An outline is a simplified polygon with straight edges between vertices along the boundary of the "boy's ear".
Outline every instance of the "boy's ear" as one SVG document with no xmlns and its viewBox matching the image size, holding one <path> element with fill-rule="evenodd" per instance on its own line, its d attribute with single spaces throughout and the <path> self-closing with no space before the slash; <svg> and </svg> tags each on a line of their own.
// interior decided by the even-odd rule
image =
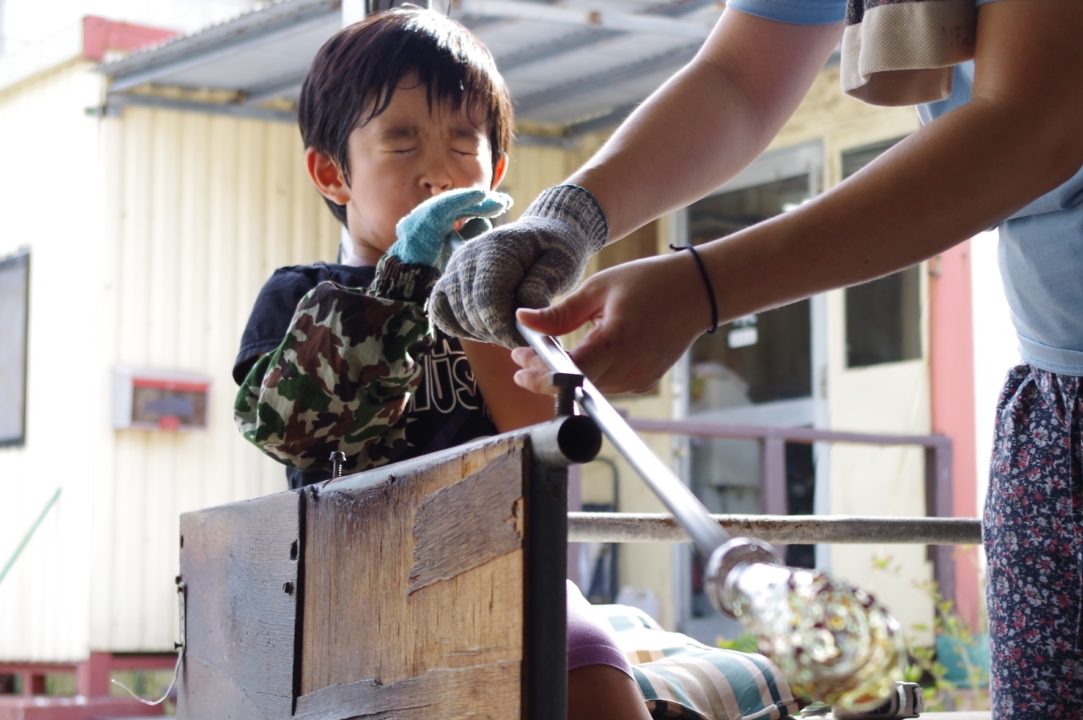
<svg viewBox="0 0 1083 720">
<path fill-rule="evenodd" d="M 305 163 L 309 177 L 320 193 L 329 200 L 339 205 L 346 205 L 350 199 L 349 188 L 341 171 L 335 162 L 326 154 L 310 147 L 305 150 Z"/>
<path fill-rule="evenodd" d="M 491 190 L 495 190 L 505 177 L 510 162 L 508 153 L 503 153 L 494 166 L 494 170 L 492 178 Z"/>
</svg>

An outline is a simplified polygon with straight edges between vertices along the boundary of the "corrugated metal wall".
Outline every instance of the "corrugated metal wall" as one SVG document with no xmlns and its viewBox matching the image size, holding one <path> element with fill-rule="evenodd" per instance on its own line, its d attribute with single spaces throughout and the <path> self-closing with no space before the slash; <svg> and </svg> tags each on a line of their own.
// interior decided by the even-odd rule
<svg viewBox="0 0 1083 720">
<path fill-rule="evenodd" d="M 103 121 L 105 183 L 106 273 L 112 310 L 109 362 L 138 367 L 200 373 L 212 378 L 207 430 L 172 432 L 136 430 L 115 431 L 115 471 L 103 479 L 96 507 L 96 580 L 94 584 L 91 646 L 116 651 L 172 648 L 176 608 L 174 587 L 178 553 L 178 516 L 185 511 L 286 489 L 283 469 L 243 441 L 232 423 L 233 382 L 230 373 L 243 327 L 260 287 L 276 266 L 334 259 L 340 231 L 304 173 L 301 143 L 295 125 L 171 111 L 128 108 L 121 117 Z"/>
<path fill-rule="evenodd" d="M 101 276 L 100 184 L 87 171 L 98 166 L 97 122 L 84 111 L 98 101 L 100 81 L 80 65 L 71 65 L 0 92 L 0 257 L 22 248 L 30 248 L 26 445 L 0 448 L 0 569 L 10 568 L 0 584 L 0 658 L 63 660 L 84 656 L 88 638 L 87 605 L 92 564 L 90 540 L 92 533 L 91 496 L 104 471 L 110 438 L 106 428 L 98 322 L 104 307 Z M 43 511 L 45 516 L 24 546 L 23 542 Z M 46 513 L 50 500 L 59 489 L 59 497 Z"/>
<path fill-rule="evenodd" d="M 133 109 L 102 122 L 85 110 L 100 103 L 101 79 L 85 65 L 73 65 L 0 93 L 0 155 L 6 162 L 0 177 L 0 256 L 24 246 L 31 250 L 27 440 L 24 446 L 0 448 L 0 566 L 5 568 L 58 488 L 60 494 L 0 584 L 0 660 L 77 661 L 89 651 L 171 651 L 176 627 L 177 521 L 181 512 L 284 489 L 282 469 L 246 444 L 232 425 L 231 405 L 235 387 L 229 374 L 242 328 L 260 286 L 275 266 L 335 257 L 339 229 L 304 175 L 299 138 L 295 126 L 197 114 Z M 207 429 L 179 432 L 112 429 L 111 418 L 111 368 L 116 364 L 201 374 L 212 379 Z"/>
</svg>

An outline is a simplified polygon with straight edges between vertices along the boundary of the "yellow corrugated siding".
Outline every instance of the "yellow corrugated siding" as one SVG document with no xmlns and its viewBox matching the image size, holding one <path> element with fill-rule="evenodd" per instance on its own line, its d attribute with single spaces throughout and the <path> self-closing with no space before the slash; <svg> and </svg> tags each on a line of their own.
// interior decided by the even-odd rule
<svg viewBox="0 0 1083 720">
<path fill-rule="evenodd" d="M 574 167 L 569 164 L 567 151 L 557 147 L 524 144 L 514 146 L 509 154 L 510 158 L 507 174 L 500 188 L 511 195 L 516 202 L 508 214 L 508 218 L 517 218 L 535 196 L 548 186 L 563 181 Z"/>
<path fill-rule="evenodd" d="M 107 451 L 97 332 L 103 301 L 101 275 L 100 188 L 97 182 L 97 122 L 84 111 L 98 102 L 100 80 L 87 74 L 84 65 L 70 65 L 0 92 L 0 159 L 0 257 L 25 246 L 31 248 L 27 391 L 26 440 L 23 446 L 0 448 L 0 568 L 4 568 L 58 487 L 62 493 L 0 585 L 0 659 L 67 660 L 84 656 L 87 643 L 87 603 L 91 571 L 91 497 Z"/>
<path fill-rule="evenodd" d="M 275 266 L 334 258 L 339 229 L 305 177 L 296 126 L 198 114 L 134 109 L 101 122 L 84 111 L 100 102 L 101 78 L 78 64 L 0 93 L 0 155 L 6 159 L 0 178 L 0 255 L 31 247 L 27 439 L 26 446 L 0 449 L 0 563 L 6 564 L 38 513 L 58 486 L 62 495 L 0 586 L 0 658 L 43 661 L 81 659 L 89 650 L 120 651 L 171 650 L 176 616 L 177 519 L 181 512 L 284 489 L 283 469 L 245 444 L 232 425 L 232 365 L 243 326 L 259 288 Z M 111 429 L 110 370 L 116 364 L 200 373 L 212 379 L 209 426 L 203 431 L 171 433 Z"/>
<path fill-rule="evenodd" d="M 294 125 L 170 111 L 128 108 L 121 118 L 105 120 L 104 142 L 109 234 L 107 240 L 116 295 L 111 362 L 132 366 L 200 373 L 212 378 L 208 429 L 175 433 L 127 430 L 115 432 L 115 470 L 102 507 L 103 526 L 113 529 L 106 545 L 96 553 L 104 574 L 95 585 L 91 645 L 116 651 L 170 649 L 174 638 L 176 607 L 173 579 L 177 572 L 178 518 L 182 512 L 285 489 L 283 469 L 246 444 L 232 425 L 232 403 L 235 387 L 230 373 L 243 327 L 260 287 L 276 266 L 335 258 L 339 228 L 305 177 L 299 137 Z"/>
</svg>

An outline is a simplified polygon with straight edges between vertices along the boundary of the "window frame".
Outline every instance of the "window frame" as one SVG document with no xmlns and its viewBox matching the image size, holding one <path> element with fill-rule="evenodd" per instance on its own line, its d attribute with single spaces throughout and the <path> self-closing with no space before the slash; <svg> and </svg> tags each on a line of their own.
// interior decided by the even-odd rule
<svg viewBox="0 0 1083 720">
<path fill-rule="evenodd" d="M 13 271 L 17 274 L 21 266 L 22 301 L 21 326 L 6 326 L 0 330 L 0 337 L 7 332 L 17 333 L 21 330 L 21 383 L 13 383 L 20 406 L 12 415 L 14 426 L 9 430 L 0 424 L 0 447 L 20 447 L 26 444 L 27 429 L 29 336 L 30 274 L 30 248 L 20 248 L 13 253 L 0 258 L 0 275 Z M 17 320 L 20 314 L 17 308 L 12 316 Z M 15 349 L 12 356 L 18 356 L 19 350 Z M 10 340 L 19 341 L 20 337 L 14 336 Z"/>
<path fill-rule="evenodd" d="M 922 262 L 913 265 L 860 285 L 846 288 L 842 290 L 843 318 L 843 368 L 847 371 L 857 371 L 923 360 L 926 353 L 926 342 L 921 329 L 921 320 L 924 303 L 920 277 Z M 907 325 L 905 313 L 900 312 L 897 342 L 899 356 L 882 359 L 860 360 L 854 346 L 851 323 L 851 300 L 858 306 L 861 298 L 871 292 L 881 291 L 893 282 L 899 282 L 904 301 L 908 284 L 917 283 L 910 289 L 917 307 L 911 308 L 916 325 Z M 907 137 L 907 134 L 840 150 L 839 161 L 842 181 L 847 179 Z M 868 153 L 876 153 L 858 165 L 848 167 L 848 159 Z"/>
</svg>

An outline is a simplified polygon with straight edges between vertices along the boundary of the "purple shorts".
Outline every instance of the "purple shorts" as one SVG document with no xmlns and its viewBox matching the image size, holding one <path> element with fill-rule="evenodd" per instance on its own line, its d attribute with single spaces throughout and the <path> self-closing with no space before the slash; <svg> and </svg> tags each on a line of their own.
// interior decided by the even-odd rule
<svg viewBox="0 0 1083 720">
<path fill-rule="evenodd" d="M 596 617 L 589 603 L 584 597 L 576 585 L 569 580 L 567 584 L 567 623 L 568 667 L 569 671 L 589 665 L 606 665 L 617 669 L 632 677 L 631 668 L 625 656 L 616 643 L 610 631 Z"/>
</svg>

